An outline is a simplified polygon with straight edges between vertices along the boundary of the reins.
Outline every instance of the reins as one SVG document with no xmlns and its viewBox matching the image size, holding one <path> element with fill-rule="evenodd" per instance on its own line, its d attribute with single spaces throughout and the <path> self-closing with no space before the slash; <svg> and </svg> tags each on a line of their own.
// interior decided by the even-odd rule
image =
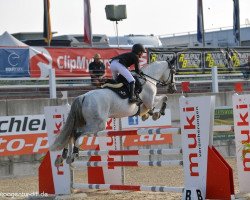
<svg viewBox="0 0 250 200">
<path fill-rule="evenodd" d="M 155 84 L 153 82 L 149 80 L 144 77 L 145 76 L 155 81 L 156 81 L 156 83 L 160 85 L 165 86 L 168 84 L 166 83 L 169 79 L 169 76 L 166 82 L 162 81 L 156 79 L 146 74 L 142 74 L 142 75 L 139 76 L 144 79 L 144 80 L 149 82 L 153 84 Z"/>
<path fill-rule="evenodd" d="M 156 83 L 162 86 L 172 85 L 174 82 L 174 74 L 176 73 L 172 63 L 171 63 L 168 61 L 167 61 L 169 65 L 170 71 L 169 75 L 166 81 L 161 81 L 154 78 L 148 75 L 143 73 L 142 75 L 141 73 L 139 77 L 145 80 L 145 81 L 149 81 L 150 83 L 154 84 L 154 83 L 144 77 L 145 76 L 155 81 L 156 81 Z M 171 79 L 169 83 L 166 83 L 170 80 L 168 79 Z"/>
</svg>

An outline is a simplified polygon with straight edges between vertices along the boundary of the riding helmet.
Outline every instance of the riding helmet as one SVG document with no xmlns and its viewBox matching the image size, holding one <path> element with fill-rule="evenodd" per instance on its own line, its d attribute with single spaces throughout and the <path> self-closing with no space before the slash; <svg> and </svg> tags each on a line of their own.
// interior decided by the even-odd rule
<svg viewBox="0 0 250 200">
<path fill-rule="evenodd" d="M 142 44 L 138 43 L 139 44 L 134 44 L 132 48 L 132 52 L 136 53 L 134 54 L 139 54 L 140 52 L 144 52 L 145 54 L 146 51 Z"/>
</svg>

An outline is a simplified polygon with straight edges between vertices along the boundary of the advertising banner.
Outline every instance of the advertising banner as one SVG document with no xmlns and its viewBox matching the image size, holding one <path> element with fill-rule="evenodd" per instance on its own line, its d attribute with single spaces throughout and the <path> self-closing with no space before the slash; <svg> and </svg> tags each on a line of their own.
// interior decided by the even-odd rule
<svg viewBox="0 0 250 200">
<path fill-rule="evenodd" d="M 180 48 L 148 48 L 148 62 L 150 63 L 155 61 L 166 60 L 172 60 L 172 58 L 176 57 L 175 65 L 177 70 L 177 74 L 196 74 L 211 73 L 211 68 L 217 66 L 220 73 L 238 73 L 240 69 L 243 72 L 247 70 L 244 66 L 248 61 L 248 56 L 250 56 L 250 49 L 246 48 L 242 49 L 238 48 L 231 49 L 227 48 L 226 49 L 220 48 L 184 48 L 186 49 Z"/>
<path fill-rule="evenodd" d="M 48 151 L 48 144 L 46 126 L 44 115 L 27 115 L 23 116 L 6 116 L 0 117 L 0 156 L 20 155 L 29 154 L 37 154 L 44 153 Z"/>
<path fill-rule="evenodd" d="M 181 52 L 177 53 L 177 55 L 178 60 L 177 61 L 177 65 L 178 69 L 201 69 L 202 67 L 201 63 L 202 53 L 200 52 Z"/>
<path fill-rule="evenodd" d="M 13 77 L 29 77 L 29 49 L 27 48 L 0 48 L 0 77 L 4 78 Z"/>
<path fill-rule="evenodd" d="M 175 65 L 176 68 L 178 72 L 187 71 L 202 71 L 204 67 L 203 58 L 203 54 L 201 50 L 199 49 L 191 50 L 187 49 L 184 51 L 181 49 L 163 49 L 165 48 L 157 49 L 149 48 L 148 51 L 148 62 L 151 63 L 155 61 L 158 61 L 171 60 L 176 58 Z"/>
<path fill-rule="evenodd" d="M 56 77 L 90 77 L 89 70 L 89 63 L 93 61 L 93 56 L 98 52 L 101 56 L 101 60 L 104 64 L 106 68 L 105 76 L 111 77 L 110 64 L 109 62 L 111 58 L 123 53 L 131 51 L 130 49 L 106 48 L 107 49 L 87 48 L 86 49 L 80 48 L 47 48 L 35 47 L 32 51 L 30 58 L 30 71 L 31 77 L 47 77 L 49 73 L 45 73 L 48 68 L 55 68 Z M 147 56 L 146 52 L 140 60 L 141 67 L 147 63 Z"/>
<path fill-rule="evenodd" d="M 223 68 L 225 69 L 230 67 L 228 61 L 226 57 L 226 54 L 225 54 L 220 51 L 205 51 L 204 55 L 205 57 L 205 69 L 211 69 L 212 67 L 217 66 L 218 69 L 223 69 Z"/>
<path fill-rule="evenodd" d="M 239 185 L 239 189 L 241 193 L 249 193 L 250 191 L 249 183 L 250 177 L 250 148 L 246 145 L 250 145 L 250 116 L 249 118 L 250 112 L 250 95 L 240 95 L 234 94 L 233 97 L 233 101 L 234 123 L 235 139 L 236 147 L 237 167 L 238 173 Z"/>
<path fill-rule="evenodd" d="M 214 129 L 218 131 L 214 131 L 213 138 L 215 140 L 227 140 L 234 139 L 235 137 L 234 131 L 232 129 L 233 123 L 234 125 L 233 114 L 233 108 L 231 107 L 226 107 L 222 106 L 224 107 L 219 107 L 215 108 L 214 121 Z"/>
<path fill-rule="evenodd" d="M 215 100 L 214 96 L 203 96 L 201 97 L 181 97 L 179 101 L 180 105 L 180 118 L 181 130 L 183 153 L 184 177 L 185 183 L 185 189 L 191 189 L 193 188 L 201 190 L 203 195 L 206 194 L 207 167 L 208 153 L 208 147 L 212 142 L 212 133 L 214 110 Z"/>
<path fill-rule="evenodd" d="M 0 117 L 0 156 L 4 156 L 32 154 L 39 154 L 46 153 L 49 147 L 48 142 L 47 131 L 46 127 L 47 127 L 44 115 L 22 115 L 18 116 L 4 116 Z M 166 109 L 166 114 L 156 121 L 152 120 L 151 116 L 145 123 L 139 116 L 137 116 L 122 118 L 122 123 L 123 129 L 148 128 L 164 128 L 171 127 L 171 114 L 170 109 Z M 135 146 L 152 145 L 169 144 L 173 142 L 172 135 L 166 135 L 163 134 L 159 135 L 153 135 L 149 136 L 145 135 L 137 136 L 123 136 L 123 146 Z M 98 147 L 99 143 L 98 137 L 84 137 L 82 140 L 81 148 L 88 150 L 95 149 Z M 118 120 L 113 119 L 109 119 L 106 126 L 106 130 L 119 130 L 119 126 Z"/>
<path fill-rule="evenodd" d="M 232 64 L 234 68 L 238 68 L 241 67 L 239 66 L 248 62 L 248 58 L 250 55 L 250 51 L 248 50 L 240 50 L 236 52 L 235 51 L 231 53 L 232 63 Z"/>
</svg>

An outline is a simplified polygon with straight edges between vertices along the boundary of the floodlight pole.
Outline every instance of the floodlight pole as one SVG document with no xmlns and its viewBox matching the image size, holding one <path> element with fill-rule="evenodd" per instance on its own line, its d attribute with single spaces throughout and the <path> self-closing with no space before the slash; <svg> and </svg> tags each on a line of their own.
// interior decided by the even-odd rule
<svg viewBox="0 0 250 200">
<path fill-rule="evenodd" d="M 126 5 L 116 5 L 118 6 L 112 5 L 106 5 L 105 10 L 106 14 L 106 18 L 111 21 L 115 21 L 116 23 L 116 29 L 117 45 L 118 49 L 120 45 L 119 46 L 119 42 L 118 25 L 118 21 L 123 20 L 121 19 L 125 19 L 127 18 L 126 9 Z"/>
<path fill-rule="evenodd" d="M 119 40 L 118 27 L 118 21 L 116 21 L 116 29 L 117 43 L 119 49 Z"/>
</svg>

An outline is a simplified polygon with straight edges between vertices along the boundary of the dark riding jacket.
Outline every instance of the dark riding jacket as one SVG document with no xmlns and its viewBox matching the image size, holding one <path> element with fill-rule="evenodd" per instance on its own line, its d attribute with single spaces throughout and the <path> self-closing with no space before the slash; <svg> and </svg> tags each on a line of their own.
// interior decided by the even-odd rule
<svg viewBox="0 0 250 200">
<path fill-rule="evenodd" d="M 139 59 L 137 55 L 133 52 L 129 52 L 127 53 L 121 54 L 117 56 L 112 58 L 111 61 L 112 62 L 113 60 L 117 60 L 123 65 L 127 68 L 128 68 L 132 65 L 134 64 L 136 73 L 139 73 L 140 72 L 139 65 Z"/>
</svg>

